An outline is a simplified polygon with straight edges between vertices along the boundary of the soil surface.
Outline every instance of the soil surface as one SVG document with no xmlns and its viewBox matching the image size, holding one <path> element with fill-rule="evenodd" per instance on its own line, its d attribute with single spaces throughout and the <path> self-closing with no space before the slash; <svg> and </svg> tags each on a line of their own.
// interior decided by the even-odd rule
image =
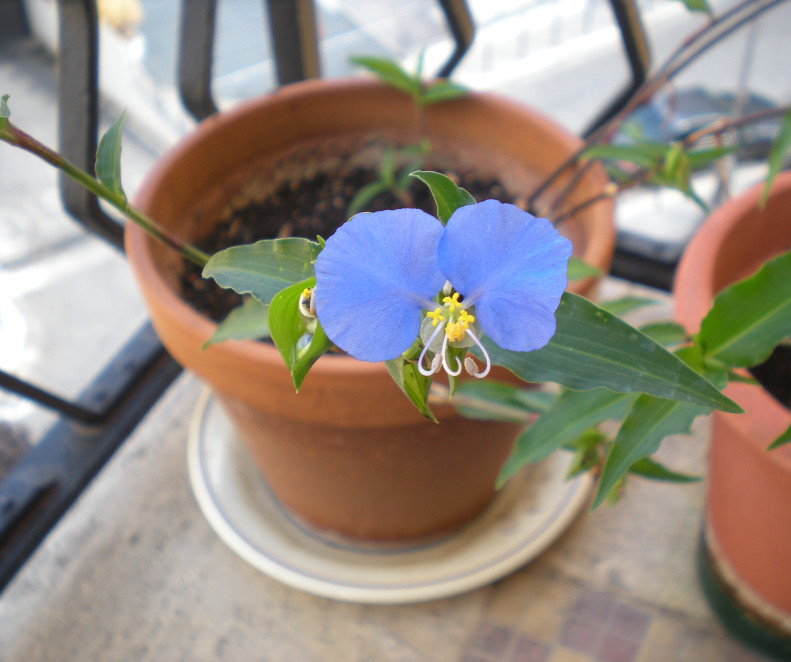
<svg viewBox="0 0 791 662">
<path fill-rule="evenodd" d="M 275 193 L 261 202 L 248 202 L 238 207 L 232 207 L 229 217 L 220 219 L 213 232 L 197 244 L 200 248 L 209 255 L 231 246 L 252 243 L 259 240 L 287 236 L 303 237 L 314 240 L 318 234 L 326 239 L 347 220 L 347 210 L 352 199 L 362 187 L 377 180 L 379 174 L 370 168 L 355 166 L 334 174 L 314 172 L 310 178 L 289 181 L 281 185 Z M 222 320 L 230 310 L 241 303 L 241 298 L 233 292 L 218 287 L 214 282 L 201 277 L 199 268 L 187 262 L 181 281 L 184 298 L 196 309 L 216 321 Z M 436 207 L 428 189 L 423 183 L 414 180 L 405 199 L 399 199 L 391 192 L 380 194 L 363 207 L 369 212 L 415 206 L 435 216 Z M 450 175 L 477 200 L 496 199 L 505 202 L 520 204 L 513 196 L 509 196 L 498 182 L 471 175 Z"/>
</svg>

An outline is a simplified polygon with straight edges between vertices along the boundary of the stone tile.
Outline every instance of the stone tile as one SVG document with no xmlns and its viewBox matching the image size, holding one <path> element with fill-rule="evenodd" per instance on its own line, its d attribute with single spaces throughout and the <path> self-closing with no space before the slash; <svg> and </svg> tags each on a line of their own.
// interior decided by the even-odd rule
<svg viewBox="0 0 791 662">
<path fill-rule="evenodd" d="M 552 651 L 551 646 L 545 643 L 537 641 L 525 636 L 521 636 L 518 640 L 509 658 L 509 662 L 548 662 Z"/>
<path fill-rule="evenodd" d="M 623 603 L 619 603 L 614 608 L 612 620 L 609 627 L 609 631 L 617 636 L 630 641 L 639 643 L 642 642 L 646 635 L 650 626 L 652 615 L 642 610 L 635 608 Z"/>
<path fill-rule="evenodd" d="M 602 628 L 596 625 L 580 619 L 571 617 L 566 620 L 560 635 L 560 642 L 567 646 L 583 653 L 594 654 L 598 652 L 602 639 Z"/>
<path fill-rule="evenodd" d="M 609 619 L 616 605 L 616 601 L 614 596 L 605 592 L 583 589 L 580 593 L 579 599 L 570 612 L 574 616 L 591 624 L 595 623 L 602 624 L 606 623 Z"/>
<path fill-rule="evenodd" d="M 595 658 L 563 646 L 559 646 L 553 650 L 547 662 L 595 662 Z"/>
<path fill-rule="evenodd" d="M 485 652 L 489 655 L 498 659 L 505 655 L 514 637 L 513 631 L 509 628 L 484 622 L 479 625 L 471 640 L 469 645 L 473 650 Z"/>
<path fill-rule="evenodd" d="M 634 662 L 640 647 L 640 643 L 624 639 L 614 634 L 608 633 L 604 638 L 599 649 L 597 658 L 603 662 Z"/>
</svg>

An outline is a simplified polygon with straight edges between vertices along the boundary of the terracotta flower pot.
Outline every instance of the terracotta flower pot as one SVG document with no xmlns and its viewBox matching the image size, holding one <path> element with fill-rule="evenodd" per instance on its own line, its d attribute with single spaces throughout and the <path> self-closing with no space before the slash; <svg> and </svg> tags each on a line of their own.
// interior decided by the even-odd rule
<svg viewBox="0 0 791 662">
<path fill-rule="evenodd" d="M 326 530 L 364 539 L 405 539 L 437 534 L 459 526 L 481 511 L 492 498 L 495 476 L 511 450 L 516 426 L 464 420 L 449 406 L 434 407 L 441 424 L 426 422 L 392 383 L 383 365 L 359 362 L 346 356 L 322 356 L 296 395 L 279 353 L 267 343 L 229 341 L 199 351 L 216 326 L 183 302 L 178 293 L 179 258 L 129 224 L 126 243 L 130 262 L 161 340 L 178 361 L 208 383 L 227 410 L 278 500 L 296 516 Z M 137 195 L 137 204 L 147 213 L 188 241 L 206 235 L 220 210 L 243 189 L 252 172 L 279 174 L 278 160 L 299 145 L 354 142 L 376 133 L 416 140 L 415 114 L 406 96 L 371 82 L 355 81 L 315 81 L 298 84 L 209 119 L 159 162 Z M 519 106 L 490 96 L 472 95 L 467 98 L 427 108 L 424 127 L 433 147 L 473 159 L 481 171 L 502 174 L 506 187 L 525 192 L 579 147 L 579 141 L 551 122 Z M 611 205 L 598 203 L 564 226 L 579 255 L 607 272 L 614 242 Z M 601 171 L 590 172 L 571 200 L 580 201 L 599 191 L 607 183 Z M 576 285 L 590 290 L 592 279 Z"/>
<path fill-rule="evenodd" d="M 770 628 L 791 637 L 791 446 L 767 452 L 767 446 L 791 424 L 791 412 L 762 387 L 731 383 L 724 393 L 741 405 L 747 413 L 740 415 L 713 412 L 709 460 L 705 536 L 706 551 L 718 580 L 736 603 L 748 609 Z M 688 330 L 696 333 L 718 290 L 756 271 L 763 262 L 791 247 L 791 172 L 777 177 L 767 207 L 762 211 L 757 208 L 762 185 L 757 186 L 715 211 L 691 241 L 679 266 L 674 289 L 677 318 Z"/>
</svg>

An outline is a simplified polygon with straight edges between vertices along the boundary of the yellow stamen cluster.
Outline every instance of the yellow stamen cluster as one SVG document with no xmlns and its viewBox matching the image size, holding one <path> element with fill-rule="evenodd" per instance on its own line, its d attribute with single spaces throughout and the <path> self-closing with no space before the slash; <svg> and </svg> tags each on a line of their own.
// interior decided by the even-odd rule
<svg viewBox="0 0 791 662">
<path fill-rule="evenodd" d="M 449 321 L 445 328 L 445 332 L 450 342 L 457 342 L 463 340 L 466 332 L 470 324 L 475 321 L 475 317 L 471 315 L 465 310 L 461 310 L 457 321 Z"/>
<path fill-rule="evenodd" d="M 453 313 L 458 308 L 462 305 L 459 301 L 459 292 L 454 292 L 452 296 L 447 296 L 443 298 L 443 304 L 448 305 L 449 312 Z"/>
<path fill-rule="evenodd" d="M 468 327 L 475 321 L 475 317 L 462 308 L 457 314 L 456 310 L 460 308 L 459 293 L 455 293 L 451 296 L 444 297 L 443 302 L 444 306 L 431 311 L 426 314 L 427 318 L 432 319 L 432 326 L 436 327 L 439 322 L 446 322 L 445 331 L 447 337 L 450 342 L 457 342 L 463 340 Z"/>
</svg>

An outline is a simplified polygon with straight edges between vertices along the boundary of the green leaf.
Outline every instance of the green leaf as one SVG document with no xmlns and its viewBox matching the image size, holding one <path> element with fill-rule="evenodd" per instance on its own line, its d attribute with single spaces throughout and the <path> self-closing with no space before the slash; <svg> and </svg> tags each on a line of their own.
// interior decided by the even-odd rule
<svg viewBox="0 0 791 662">
<path fill-rule="evenodd" d="M 629 473 L 653 480 L 683 483 L 696 482 L 700 481 L 702 477 L 673 471 L 651 458 L 645 457 L 634 463 L 629 470 Z"/>
<path fill-rule="evenodd" d="M 248 298 L 239 306 L 232 310 L 229 314 L 219 325 L 208 341 L 203 346 L 203 350 L 213 344 L 227 340 L 248 340 L 261 339 L 269 337 L 268 322 L 268 306 L 253 298 Z"/>
<path fill-rule="evenodd" d="M 122 187 L 121 178 L 121 168 L 120 161 L 122 133 L 125 111 L 101 138 L 97 149 L 95 170 L 97 177 L 102 184 L 125 201 L 126 197 Z"/>
<path fill-rule="evenodd" d="M 575 390 L 588 390 L 602 386 L 618 392 L 642 392 L 734 413 L 742 411 L 740 407 L 723 395 L 706 380 L 661 346 L 623 321 L 598 307 L 582 297 L 565 292 L 556 313 L 557 330 L 547 346 L 535 351 L 524 353 L 503 350 L 486 337 L 484 344 L 493 362 L 509 369 L 524 381 L 535 382 L 554 382 Z"/>
<path fill-rule="evenodd" d="M 658 343 L 666 347 L 680 345 L 687 341 L 687 333 L 683 326 L 674 322 L 657 322 L 644 325 L 640 327 L 640 331 Z"/>
<path fill-rule="evenodd" d="M 635 394 L 617 393 L 602 387 L 587 391 L 565 391 L 550 410 L 540 415 L 534 424 L 517 439 L 513 452 L 503 467 L 497 481 L 500 486 L 525 464 L 542 460 L 589 429 L 607 420 L 618 419 L 624 416 L 637 396 Z"/>
<path fill-rule="evenodd" d="M 388 183 L 380 179 L 370 183 L 359 189 L 350 202 L 347 208 L 346 215 L 350 217 L 364 210 L 365 206 L 374 200 L 380 194 L 386 192 L 389 188 Z"/>
<path fill-rule="evenodd" d="M 349 58 L 350 62 L 366 69 L 378 77 L 383 83 L 408 94 L 417 99 L 421 91 L 419 80 L 416 77 L 409 74 L 395 62 L 386 58 L 371 56 L 353 56 Z"/>
<path fill-rule="evenodd" d="M 468 380 L 460 383 L 450 403 L 465 417 L 481 420 L 493 420 L 507 422 L 528 422 L 532 414 L 547 410 L 557 397 L 553 394 L 539 391 L 534 388 L 524 388 L 500 382 L 484 380 Z"/>
<path fill-rule="evenodd" d="M 650 142 L 641 142 L 633 145 L 598 144 L 588 147 L 583 153 L 583 157 L 598 159 L 605 159 L 619 161 L 625 161 L 647 169 L 657 168 L 662 161 L 668 145 Z"/>
<path fill-rule="evenodd" d="M 584 432 L 575 439 L 564 445 L 565 449 L 572 451 L 572 460 L 566 475 L 568 480 L 580 474 L 593 469 L 600 463 L 601 453 L 601 447 L 606 443 L 606 439 L 605 435 L 595 428 L 590 428 Z"/>
<path fill-rule="evenodd" d="M 791 441 L 791 426 L 789 426 L 780 436 L 771 443 L 767 450 L 773 450 L 782 446 L 786 444 Z"/>
<path fill-rule="evenodd" d="M 581 280 L 585 278 L 593 277 L 597 277 L 601 275 L 601 271 L 597 268 L 589 264 L 580 258 L 573 256 L 568 260 L 567 280 L 572 281 Z"/>
<path fill-rule="evenodd" d="M 421 105 L 430 105 L 460 98 L 466 96 L 468 92 L 467 88 L 459 84 L 446 79 L 439 79 L 429 84 L 418 96 L 418 103 Z"/>
<path fill-rule="evenodd" d="M 762 363 L 780 341 L 787 337 L 791 328 L 791 250 L 765 263 L 761 269 L 751 276 L 730 286 L 717 295 L 711 309 L 702 322 L 698 341 L 703 350 L 705 359 L 715 359 L 730 367 L 748 367 Z"/>
<path fill-rule="evenodd" d="M 600 303 L 600 307 L 613 315 L 620 317 L 629 312 L 650 305 L 656 305 L 661 303 L 655 299 L 645 297 L 633 296 L 626 296 L 621 298 L 605 301 Z"/>
<path fill-rule="evenodd" d="M 693 421 L 697 416 L 708 413 L 710 409 L 686 403 L 657 398 L 647 395 L 641 395 L 634 404 L 631 410 L 623 422 L 606 458 L 593 506 L 594 509 L 603 503 L 612 489 L 637 461 L 654 453 L 666 436 L 688 432 Z"/>
<path fill-rule="evenodd" d="M 689 11 L 696 12 L 703 12 L 712 15 L 712 11 L 709 5 L 707 0 L 678 0 L 683 3 Z"/>
<path fill-rule="evenodd" d="M 420 374 L 416 364 L 406 360 L 402 356 L 386 361 L 385 365 L 391 377 L 402 391 L 417 408 L 424 417 L 436 423 L 438 421 L 428 406 L 428 399 L 432 378 Z"/>
<path fill-rule="evenodd" d="M 214 254 L 209 260 L 203 270 L 203 277 L 213 278 L 221 287 L 231 289 L 240 294 L 250 294 L 264 304 L 268 304 L 274 295 L 296 282 L 301 281 L 313 275 L 313 264 L 320 250 L 319 244 L 303 238 L 286 238 L 282 239 L 264 240 L 251 244 L 232 247 Z"/>
<path fill-rule="evenodd" d="M 765 206 L 773 182 L 781 168 L 786 154 L 791 148 L 791 108 L 784 116 L 777 136 L 772 146 L 768 160 L 769 169 L 762 192 L 760 203 L 761 209 Z"/>
<path fill-rule="evenodd" d="M 687 152 L 687 157 L 689 165 L 692 170 L 698 170 L 727 155 L 736 152 L 739 147 L 735 145 L 723 146 L 697 149 Z"/>
<path fill-rule="evenodd" d="M 426 184 L 429 188 L 437 206 L 437 216 L 442 223 L 446 224 L 452 215 L 458 208 L 475 203 L 474 198 L 464 189 L 458 186 L 450 179 L 441 173 L 430 171 L 416 171 L 410 174 Z"/>
<path fill-rule="evenodd" d="M 8 104 L 9 94 L 4 94 L 0 99 L 0 125 L 7 126 L 11 114 Z"/>
<path fill-rule="evenodd" d="M 272 340 L 280 352 L 291 374 L 295 389 L 298 391 L 310 368 L 320 356 L 333 346 L 316 319 L 306 320 L 299 311 L 298 303 L 304 289 L 315 287 L 315 278 L 310 278 L 301 282 L 295 283 L 273 296 L 269 307 L 268 324 Z"/>
</svg>

